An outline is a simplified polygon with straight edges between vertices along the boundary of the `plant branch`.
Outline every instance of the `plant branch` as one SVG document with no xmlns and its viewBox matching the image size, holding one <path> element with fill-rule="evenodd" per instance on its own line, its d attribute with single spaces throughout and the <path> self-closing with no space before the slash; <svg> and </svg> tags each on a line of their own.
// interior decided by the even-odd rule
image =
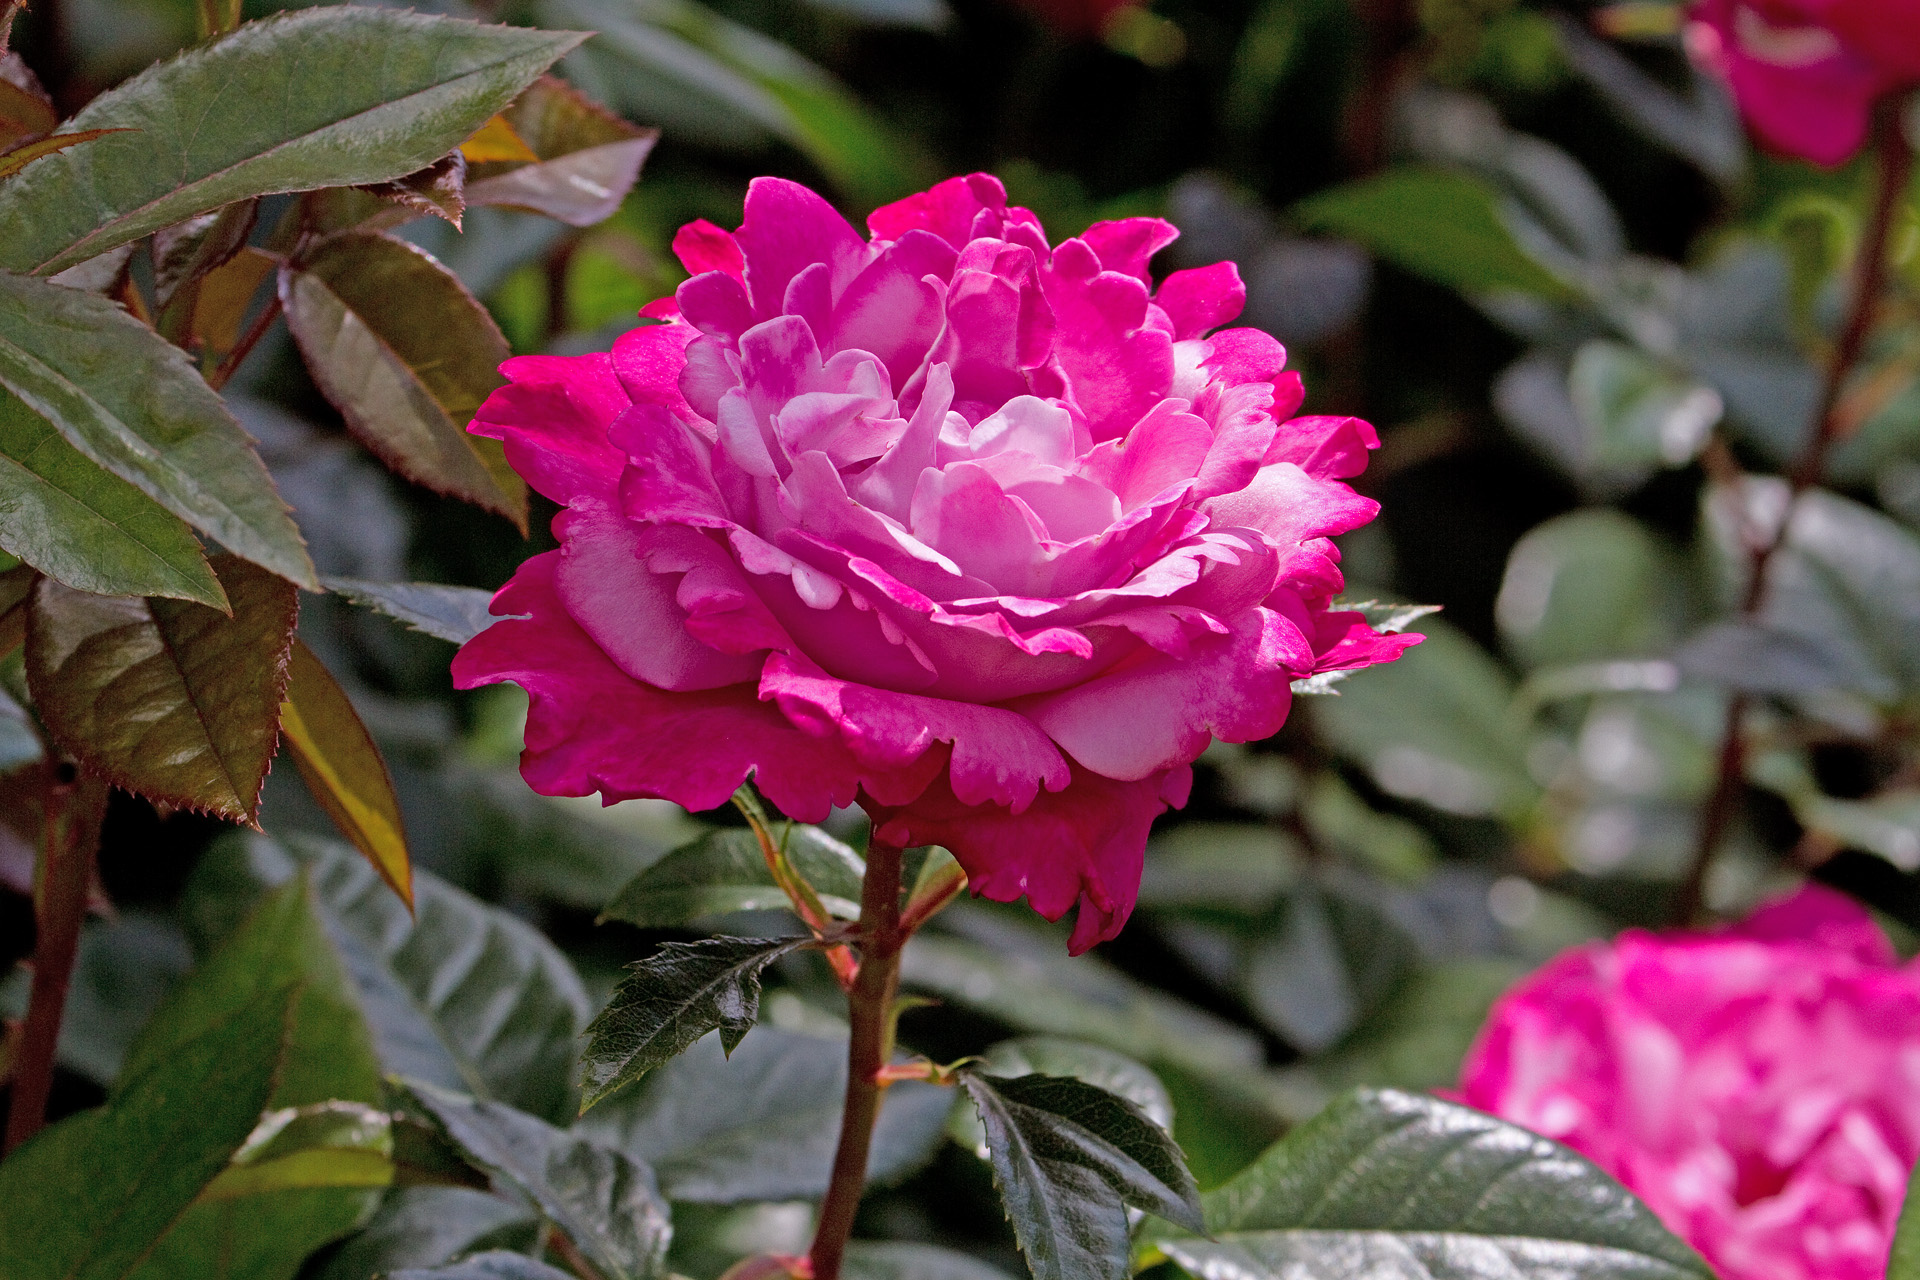
<svg viewBox="0 0 1920 1280">
<path fill-rule="evenodd" d="M 837 1280 L 865 1182 L 871 1138 L 888 1082 L 881 1075 L 892 1054 L 901 950 L 909 933 L 901 928 L 902 847 L 881 840 L 877 832 L 868 849 L 859 932 L 861 959 L 849 999 L 851 1029 L 846 1094 L 841 1130 L 829 1187 L 822 1206 L 810 1257 L 814 1280 Z"/>
<path fill-rule="evenodd" d="M 839 926 L 827 911 L 811 884 L 795 870 L 785 851 L 785 840 L 776 842 L 773 838 L 768 817 L 749 784 L 742 784 L 733 797 L 734 806 L 744 816 L 755 835 L 770 873 L 776 884 L 787 897 L 793 910 L 819 940 L 825 941 L 829 935 L 839 931 Z M 858 966 L 850 948 L 840 944 L 826 946 L 824 953 L 842 991 L 852 991 Z"/>
<path fill-rule="evenodd" d="M 43 815 L 34 904 L 36 929 L 33 979 L 26 1018 L 20 1038 L 4 1147 L 9 1153 L 43 1127 L 54 1072 L 59 1033 L 89 889 L 108 792 L 107 783 L 92 775 L 74 772 L 70 764 L 49 762 L 44 765 Z"/>
<path fill-rule="evenodd" d="M 208 385 L 216 391 L 220 391 L 234 375 L 253 349 L 265 336 L 281 313 L 281 303 L 277 289 L 247 331 L 206 378 Z"/>
<path fill-rule="evenodd" d="M 1790 498 L 1776 524 L 1750 543 L 1749 577 L 1740 612 L 1746 620 L 1758 619 L 1765 605 L 1771 564 L 1787 539 L 1798 498 L 1821 479 L 1830 447 L 1843 435 L 1840 406 L 1845 383 L 1863 354 L 1885 283 L 1889 242 L 1900 198 L 1912 167 L 1913 153 L 1892 100 L 1883 103 L 1877 117 L 1878 181 L 1874 206 L 1856 261 L 1849 311 L 1831 358 L 1816 411 L 1813 433 L 1789 476 Z M 1675 896 L 1674 919 L 1681 926 L 1693 924 L 1702 912 L 1707 877 L 1715 853 L 1731 826 L 1743 793 L 1746 750 L 1742 729 L 1750 701 L 1744 693 L 1730 696 L 1720 747 L 1716 780 L 1701 816 L 1691 864 Z"/>
</svg>

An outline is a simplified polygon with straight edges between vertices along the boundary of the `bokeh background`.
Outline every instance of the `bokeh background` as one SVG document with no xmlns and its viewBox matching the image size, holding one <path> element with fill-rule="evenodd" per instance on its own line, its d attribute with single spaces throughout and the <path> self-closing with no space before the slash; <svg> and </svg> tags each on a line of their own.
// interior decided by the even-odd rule
<svg viewBox="0 0 1920 1280">
<path fill-rule="evenodd" d="M 1739 557 L 1728 513 L 1747 476 L 1783 471 L 1806 436 L 1871 180 L 1864 161 L 1831 173 L 1753 153 L 1723 92 L 1687 63 L 1678 9 L 1657 3 L 1551 7 L 1510 0 L 633 0 L 416 5 L 488 20 L 600 31 L 560 71 L 662 139 L 620 213 L 584 232 L 494 208 L 405 228 L 484 299 L 517 352 L 598 350 L 684 277 L 667 246 L 693 217 L 736 226 L 747 179 L 768 172 L 812 183 L 852 217 L 953 173 L 989 169 L 1061 239 L 1101 218 L 1156 213 L 1182 231 L 1157 271 L 1234 258 L 1249 288 L 1245 319 L 1285 342 L 1315 413 L 1361 414 L 1383 441 L 1360 486 L 1383 514 L 1342 543 L 1352 598 L 1443 607 L 1427 617 L 1382 611 L 1430 637 L 1404 661 L 1304 695 L 1276 740 L 1209 752 L 1191 804 L 1159 827 L 1136 920 L 1118 941 L 1069 962 L 1063 936 L 1018 908 L 958 906 L 909 953 L 908 984 L 944 1004 L 906 1016 L 903 1040 L 942 1061 L 1020 1033 L 1070 1034 L 1146 1061 L 1165 1081 L 1200 1184 L 1215 1185 L 1338 1090 L 1354 1083 L 1446 1086 L 1497 993 L 1566 945 L 1671 918 L 1713 775 L 1729 690 L 1752 694 L 1754 742 L 1735 825 L 1705 881 L 1708 908 L 1727 915 L 1812 873 L 1867 900 L 1908 950 L 1920 910 L 1920 774 L 1913 765 L 1920 672 L 1920 253 L 1911 192 L 1901 208 L 1894 285 L 1866 364 L 1848 386 L 1819 529 L 1790 543 L 1764 637 L 1730 625 Z M 511 688 L 454 694 L 447 645 L 330 598 L 306 597 L 300 630 L 350 688 L 394 769 L 416 864 L 539 929 L 567 954 L 596 1004 L 656 934 L 594 920 L 616 889 L 668 849 L 731 814 L 535 797 L 514 772 L 522 705 Z M 769 1165 L 753 1133 L 813 1124 L 822 1170 L 832 1121 L 792 1102 L 834 1093 L 836 991 L 808 959 L 774 975 L 763 1026 L 725 1071 L 698 1052 L 644 1087 L 621 1122 L 676 1198 L 675 1267 L 700 1276 L 755 1248 L 796 1248 L 806 1239 L 808 1168 Z M 503 520 L 404 484 L 360 453 L 277 332 L 229 389 L 327 574 L 497 588 L 524 557 L 552 545 L 540 499 L 527 541 Z M 217 823 L 116 796 L 103 843 L 101 885 L 114 908 L 90 921 L 63 1044 L 57 1111 L 97 1102 L 138 1026 L 206 943 L 207 906 L 242 856 Z M 906 1104 L 882 1139 L 884 1191 L 864 1208 L 861 1234 L 940 1241 L 1018 1269 L 982 1162 L 941 1135 L 945 1108 Z M 38 0 L 14 44 L 69 106 L 193 39 L 191 0 Z M 29 851 L 0 846 L 0 966 L 30 950 Z M 269 779 L 267 831 L 332 833 L 292 769 Z M 349 1241 L 307 1261 L 310 1278 L 364 1280 L 372 1247 Z M 9 1014 L 25 999 L 18 969 L 0 987 Z M 675 1124 L 647 1099 L 681 1090 Z"/>
</svg>

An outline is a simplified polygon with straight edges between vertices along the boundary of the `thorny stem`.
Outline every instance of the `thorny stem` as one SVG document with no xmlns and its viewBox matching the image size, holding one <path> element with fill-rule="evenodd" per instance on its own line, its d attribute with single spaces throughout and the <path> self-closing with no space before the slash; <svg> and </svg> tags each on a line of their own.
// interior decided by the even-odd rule
<svg viewBox="0 0 1920 1280">
<path fill-rule="evenodd" d="M 74 774 L 70 764 L 48 762 L 43 797 L 43 817 L 34 902 L 36 930 L 33 978 L 27 1014 L 20 1040 L 3 1150 L 9 1153 L 43 1127 L 54 1071 L 59 1032 L 89 889 L 108 790 L 105 781 L 86 773 Z"/>
<path fill-rule="evenodd" d="M 855 982 L 848 995 L 851 1030 L 845 1104 L 837 1152 L 810 1255 L 814 1280 L 837 1280 L 865 1182 L 871 1138 L 888 1082 L 881 1074 L 892 1055 L 901 951 L 908 935 L 901 927 L 902 847 L 882 841 L 877 834 L 868 848 L 859 931 L 861 958 Z"/>
<path fill-rule="evenodd" d="M 1822 478 L 1828 450 L 1841 434 L 1839 407 L 1846 380 L 1863 353 L 1885 281 L 1888 246 L 1899 200 L 1912 166 L 1913 152 L 1892 102 L 1884 103 L 1877 120 L 1879 170 L 1875 204 L 1856 262 L 1850 309 L 1831 359 L 1814 419 L 1815 429 L 1790 475 L 1790 498 L 1777 523 L 1751 544 L 1748 587 L 1742 603 L 1742 617 L 1757 619 L 1766 602 L 1770 566 L 1787 537 L 1798 497 Z M 1702 909 L 1706 879 L 1716 850 L 1731 826 L 1742 795 L 1746 750 L 1741 730 L 1750 701 L 1744 693 L 1734 693 L 1728 702 L 1715 784 L 1704 809 L 1689 870 L 1676 894 L 1673 918 L 1678 925 L 1694 924 Z"/>
</svg>

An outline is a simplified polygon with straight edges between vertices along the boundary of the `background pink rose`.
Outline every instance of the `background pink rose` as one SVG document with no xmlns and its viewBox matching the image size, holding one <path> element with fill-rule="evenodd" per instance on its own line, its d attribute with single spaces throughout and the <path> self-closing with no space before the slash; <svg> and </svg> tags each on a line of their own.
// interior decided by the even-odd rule
<svg viewBox="0 0 1920 1280">
<path fill-rule="evenodd" d="M 460 651 L 453 668 L 460 687 L 514 679 L 532 695 L 522 773 L 547 794 L 666 797 L 698 810 L 722 803 L 747 775 L 789 816 L 819 821 L 833 805 L 865 804 L 888 840 L 948 846 L 980 892 L 1058 917 L 1077 902 L 1076 951 L 1115 934 L 1133 907 L 1148 824 L 1188 794 L 1191 762 L 1212 739 L 1263 739 L 1285 721 L 1294 678 L 1392 659 L 1415 637 L 1375 635 L 1357 615 L 1327 609 L 1342 584 L 1330 538 L 1368 521 L 1377 507 L 1339 481 L 1359 473 L 1377 437 L 1357 418 L 1291 417 L 1303 394 L 1278 342 L 1255 329 L 1214 330 L 1239 312 L 1245 294 L 1232 263 L 1173 273 L 1155 291 L 1146 264 L 1177 233 L 1159 218 L 1101 223 L 1051 249 L 1032 213 L 1008 206 L 998 180 L 975 174 L 875 211 L 866 241 L 813 191 L 778 179 L 753 183 L 738 233 L 691 223 L 674 242 L 692 277 L 607 355 L 516 358 L 471 429 L 502 439 L 514 469 L 566 509 L 554 524 L 562 548 L 528 561 L 495 601 L 508 616 Z"/>
<path fill-rule="evenodd" d="M 1770 149 L 1832 167 L 1857 153 L 1867 134 L 1874 104 L 1882 95 L 1920 81 L 1920 7 L 1909 0 L 1702 0 L 1695 6 L 1687 40 L 1695 56 L 1726 79 L 1755 135 Z"/>
<path fill-rule="evenodd" d="M 1812 886 L 1723 932 L 1655 935 L 1638 931 L 1563 954 L 1498 1002 L 1463 1069 L 1463 1100 L 1583 1151 L 1633 1190 L 1729 1280 L 1865 1280 L 1882 1276 L 1910 1170 L 1920 1150 L 1920 968 L 1899 965 L 1884 936 L 1851 898 Z"/>
</svg>

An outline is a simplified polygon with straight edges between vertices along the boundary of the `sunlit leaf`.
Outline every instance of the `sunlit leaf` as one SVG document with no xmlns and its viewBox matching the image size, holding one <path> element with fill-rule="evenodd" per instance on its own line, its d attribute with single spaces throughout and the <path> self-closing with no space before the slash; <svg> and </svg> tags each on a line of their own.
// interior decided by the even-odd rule
<svg viewBox="0 0 1920 1280">
<path fill-rule="evenodd" d="M 310 649 L 296 638 L 291 654 L 285 696 L 281 709 L 281 733 L 313 798 L 402 900 L 412 906 L 412 872 L 400 808 L 384 758 L 342 689 Z"/>
<path fill-rule="evenodd" d="M 179 1045 L 119 1091 L 105 1106 L 73 1116 L 47 1129 L 0 1164 L 0 1274 L 11 1280 L 116 1280 L 128 1276 L 244 1143 L 268 1102 L 283 1055 L 293 989 L 282 987 L 264 992 L 194 1038 Z"/>
<path fill-rule="evenodd" d="M 665 943 L 654 956 L 631 965 L 608 1005 L 589 1027 L 582 1105 L 587 1108 L 682 1052 L 709 1031 L 718 1029 L 724 1046 L 730 1051 L 743 1039 L 758 1017 L 761 972 L 776 959 L 813 943 L 810 936 L 769 939 L 718 937 L 687 943 Z"/>
<path fill-rule="evenodd" d="M 223 38 L 161 63 L 96 97 L 67 124 L 74 131 L 131 126 L 141 132 L 114 135 L 39 164 L 0 188 L 0 267 L 47 275 L 164 227 L 252 195 L 383 181 L 415 171 L 453 149 L 583 37 L 367 7 L 307 8 L 251 23 Z"/>
<path fill-rule="evenodd" d="M 235 821 L 252 821 L 275 742 L 297 602 L 294 586 L 232 556 L 215 560 L 234 613 L 170 599 L 93 596 L 44 578 L 36 588 L 27 641 L 27 672 L 38 710 L 63 748 L 113 783 L 160 802 L 204 811 Z"/>
<path fill-rule="evenodd" d="M 507 116 L 499 114 L 492 117 L 460 145 L 459 151 L 469 163 L 539 161 L 539 157 L 520 136 Z M 547 83 L 550 78 L 544 77 L 536 85 Z"/>
<path fill-rule="evenodd" d="M 395 470 L 426 487 L 464 499 L 505 516 L 525 530 L 527 497 L 524 483 L 509 468 L 497 442 L 468 435 L 465 428 L 474 411 L 502 380 L 496 369 L 510 351 L 491 318 L 454 275 L 423 251 L 382 233 L 344 233 L 326 240 L 314 253 L 282 269 L 279 289 L 288 324 L 319 386 L 341 411 L 356 436 Z"/>
<path fill-rule="evenodd" d="M 1132 1103 L 1078 1079 L 1041 1075 L 1001 1078 L 967 1070 L 960 1080 L 980 1117 L 1001 1199 L 1035 1280 L 1120 1280 L 1129 1274 L 1129 1238 L 1126 1205 L 1150 1212 L 1193 1230 L 1202 1229 L 1200 1200 L 1182 1154 L 1170 1136 Z"/>
<path fill-rule="evenodd" d="M 182 353 L 107 299 L 23 276 L 0 273 L 0 385 L 59 431 L 67 443 L 238 554 L 302 586 L 318 586 L 300 534 L 248 436 Z"/>
<path fill-rule="evenodd" d="M 533 210 L 575 226 L 589 226 L 611 216 L 631 189 L 658 136 L 658 130 L 633 126 L 559 79 L 548 76 L 533 84 L 499 120 L 525 155 L 506 154 L 512 147 L 490 143 L 485 155 L 474 155 L 471 142 L 462 148 L 473 165 L 467 190 L 468 203 L 503 205 Z M 496 163 L 517 160 L 537 161 L 516 166 Z"/>
</svg>

